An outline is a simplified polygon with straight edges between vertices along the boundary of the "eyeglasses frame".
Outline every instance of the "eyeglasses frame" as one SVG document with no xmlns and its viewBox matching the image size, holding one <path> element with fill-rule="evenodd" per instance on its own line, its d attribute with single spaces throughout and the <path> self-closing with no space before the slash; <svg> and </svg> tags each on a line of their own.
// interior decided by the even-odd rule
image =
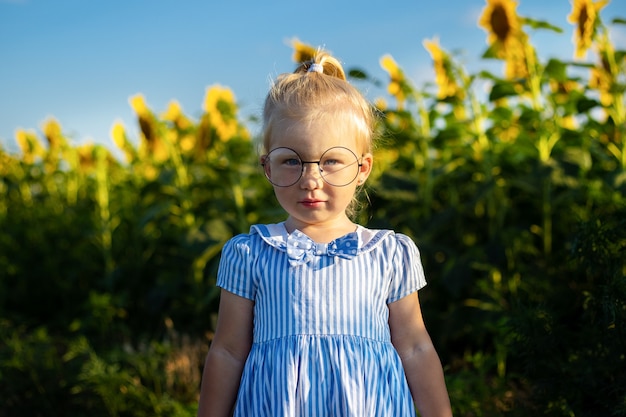
<svg viewBox="0 0 626 417">
<path fill-rule="evenodd" d="M 293 186 L 301 180 L 304 174 L 305 164 L 318 164 L 318 170 L 323 181 L 327 184 L 334 187 L 345 187 L 351 184 L 357 178 L 359 173 L 358 170 L 354 178 L 346 184 L 342 185 L 335 185 L 328 182 L 324 177 L 323 172 L 324 172 L 320 164 L 324 155 L 332 149 L 340 148 L 348 151 L 355 156 L 359 170 L 363 165 L 362 161 L 363 155 L 361 157 L 361 161 L 359 161 L 359 157 L 349 148 L 342 146 L 336 146 L 329 148 L 321 154 L 320 160 L 314 161 L 304 161 L 298 152 L 291 148 L 282 146 L 273 149 L 263 156 L 261 164 L 264 168 L 264 172 L 265 176 L 272 185 L 283 188 Z M 265 161 L 271 153 L 277 149 L 286 149 L 294 152 L 300 161 L 301 165 L 302 165 L 299 177 L 292 183 L 288 185 L 283 185 L 275 184 L 269 177 L 265 168 L 266 163 Z"/>
</svg>

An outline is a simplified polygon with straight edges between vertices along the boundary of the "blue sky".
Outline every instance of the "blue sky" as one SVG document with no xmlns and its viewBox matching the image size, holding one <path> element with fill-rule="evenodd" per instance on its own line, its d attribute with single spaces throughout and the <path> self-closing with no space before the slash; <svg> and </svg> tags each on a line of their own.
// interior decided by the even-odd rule
<svg viewBox="0 0 626 417">
<path fill-rule="evenodd" d="M 157 113 L 164 111 L 170 101 L 177 100 L 187 115 L 195 118 L 200 114 L 206 88 L 217 83 L 234 90 L 243 117 L 258 114 L 271 79 L 280 73 L 293 70 L 289 40 L 295 38 L 316 46 L 325 46 L 348 67 L 359 66 L 375 76 L 385 78 L 378 62 L 381 56 L 390 53 L 419 86 L 433 78 L 430 57 L 421 44 L 423 40 L 438 37 L 443 48 L 449 51 L 463 51 L 462 59 L 470 69 L 487 68 L 488 62 L 479 59 L 486 46 L 486 34 L 476 23 L 485 4 L 485 0 L 392 1 L 388 2 L 325 0 L 305 1 L 121 0 L 0 0 L 0 142 L 6 151 L 17 152 L 14 136 L 16 128 L 40 131 L 43 121 L 50 117 L 57 118 L 74 145 L 90 141 L 112 147 L 109 131 L 115 121 L 121 121 L 135 139 L 137 130 L 128 98 L 138 93 L 143 94 L 150 108 Z M 566 20 L 571 8 L 569 0 L 519 0 L 518 14 L 549 22 L 564 29 L 562 35 L 547 31 L 531 32 L 532 41 L 542 57 L 573 58 L 572 27 Z M 613 0 L 601 13 L 606 24 L 614 17 L 626 17 L 626 0 Z M 626 49 L 626 26 L 615 27 L 613 39 L 619 48 Z"/>
</svg>

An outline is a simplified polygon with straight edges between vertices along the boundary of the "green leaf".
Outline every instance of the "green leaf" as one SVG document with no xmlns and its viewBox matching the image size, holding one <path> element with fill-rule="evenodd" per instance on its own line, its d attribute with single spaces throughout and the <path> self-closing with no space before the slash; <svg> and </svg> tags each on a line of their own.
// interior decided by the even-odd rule
<svg viewBox="0 0 626 417">
<path fill-rule="evenodd" d="M 590 110 L 595 107 L 600 106 L 600 104 L 597 100 L 586 98 L 588 97 L 583 97 L 577 102 L 576 107 L 578 112 L 583 113 L 584 113 Z"/>
<path fill-rule="evenodd" d="M 360 68 L 355 67 L 348 70 L 348 77 L 353 79 L 357 81 L 365 81 L 371 83 L 376 87 L 380 87 L 384 84 L 379 80 L 370 76 L 366 71 Z"/>
<path fill-rule="evenodd" d="M 490 72 L 485 70 L 483 70 L 479 72 L 477 77 L 479 78 L 497 81 L 501 79 Z"/>
<path fill-rule="evenodd" d="M 490 116 L 489 118 L 495 122 L 498 122 L 503 120 L 510 121 L 513 117 L 513 112 L 511 108 L 507 107 L 496 107 L 490 112 Z"/>
<path fill-rule="evenodd" d="M 591 63 L 584 62 L 566 61 L 568 62 L 564 62 L 568 65 L 577 67 L 586 68 L 590 69 L 595 67 L 595 64 Z"/>
<path fill-rule="evenodd" d="M 555 59 L 550 59 L 546 66 L 544 71 L 549 77 L 558 81 L 565 81 L 567 78 L 567 68 L 566 64 L 559 60 Z"/>
<path fill-rule="evenodd" d="M 536 29 L 544 29 L 551 30 L 557 33 L 563 33 L 563 31 L 560 27 L 556 26 L 553 25 L 545 21 L 538 20 L 526 17 L 522 19 L 523 23 L 529 25 L 531 28 Z"/>
<path fill-rule="evenodd" d="M 351 68 L 348 73 L 349 77 L 362 80 L 366 80 L 370 78 L 369 77 L 367 73 L 363 70 L 358 68 Z"/>
<path fill-rule="evenodd" d="M 497 55 L 497 50 L 495 46 L 493 45 L 492 45 L 483 53 L 482 58 L 485 59 L 500 59 Z"/>
<path fill-rule="evenodd" d="M 513 84 L 509 82 L 502 81 L 495 83 L 489 95 L 489 101 L 495 101 L 502 98 L 510 96 L 514 96 L 518 95 L 515 89 Z"/>
</svg>

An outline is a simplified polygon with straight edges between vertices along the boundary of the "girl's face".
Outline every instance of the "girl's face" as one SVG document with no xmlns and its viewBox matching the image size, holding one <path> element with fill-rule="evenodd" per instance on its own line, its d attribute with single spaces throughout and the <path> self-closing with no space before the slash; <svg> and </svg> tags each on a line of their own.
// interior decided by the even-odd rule
<svg viewBox="0 0 626 417">
<path fill-rule="evenodd" d="M 328 242 L 344 234 L 344 230 L 350 229 L 354 227 L 346 214 L 346 209 L 351 202 L 358 184 L 364 182 L 372 169 L 372 155 L 365 152 L 364 146 L 358 142 L 355 127 L 346 128 L 345 124 L 322 119 L 308 123 L 294 120 L 285 119 L 276 125 L 269 143 L 268 154 L 278 148 L 288 148 L 296 152 L 301 161 L 310 162 L 302 164 L 303 168 L 302 176 L 292 185 L 282 187 L 274 185 L 275 194 L 281 206 L 285 209 L 289 216 L 286 222 L 288 230 L 298 229 L 306 233 L 310 229 L 325 230 L 330 229 L 340 231 L 339 236 L 328 235 Z M 348 148 L 357 158 L 358 162 L 347 167 L 348 171 L 354 169 L 347 177 L 341 172 L 331 174 L 339 162 L 332 155 L 333 149 L 325 154 L 327 150 L 337 147 Z M 272 164 L 277 162 L 287 167 L 295 164 L 297 170 L 298 158 L 282 160 L 272 157 Z M 338 175 L 350 182 L 343 186 L 333 186 L 327 182 L 334 182 L 332 175 Z M 320 167 L 316 162 L 323 158 L 321 167 L 329 181 L 324 180 L 320 173 Z M 260 162 L 265 163 L 267 155 L 263 155 Z M 284 151 L 282 149 L 271 155 Z"/>
</svg>

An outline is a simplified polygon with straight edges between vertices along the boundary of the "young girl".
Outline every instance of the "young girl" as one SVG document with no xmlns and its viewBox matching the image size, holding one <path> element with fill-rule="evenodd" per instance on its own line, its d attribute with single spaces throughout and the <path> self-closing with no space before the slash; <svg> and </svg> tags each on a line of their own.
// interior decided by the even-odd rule
<svg viewBox="0 0 626 417">
<path fill-rule="evenodd" d="M 218 286 L 222 288 L 217 326 L 204 369 L 199 408 L 199 417 L 232 415 L 249 417 L 306 416 L 387 416 L 392 417 L 415 416 L 415 405 L 423 417 L 452 416 L 441 365 L 423 321 L 417 291 L 426 284 L 417 247 L 407 236 L 388 230 L 369 230 L 352 222 L 349 215 L 354 196 L 371 172 L 373 160 L 371 152 L 374 118 L 370 105 L 356 89 L 347 82 L 340 62 L 322 51 L 312 61 L 301 65 L 293 74 L 282 74 L 271 88 L 264 106 L 264 153 L 260 162 L 279 202 L 288 215 L 283 223 L 252 226 L 249 233 L 236 236 L 224 246 L 218 276 Z"/>
</svg>

